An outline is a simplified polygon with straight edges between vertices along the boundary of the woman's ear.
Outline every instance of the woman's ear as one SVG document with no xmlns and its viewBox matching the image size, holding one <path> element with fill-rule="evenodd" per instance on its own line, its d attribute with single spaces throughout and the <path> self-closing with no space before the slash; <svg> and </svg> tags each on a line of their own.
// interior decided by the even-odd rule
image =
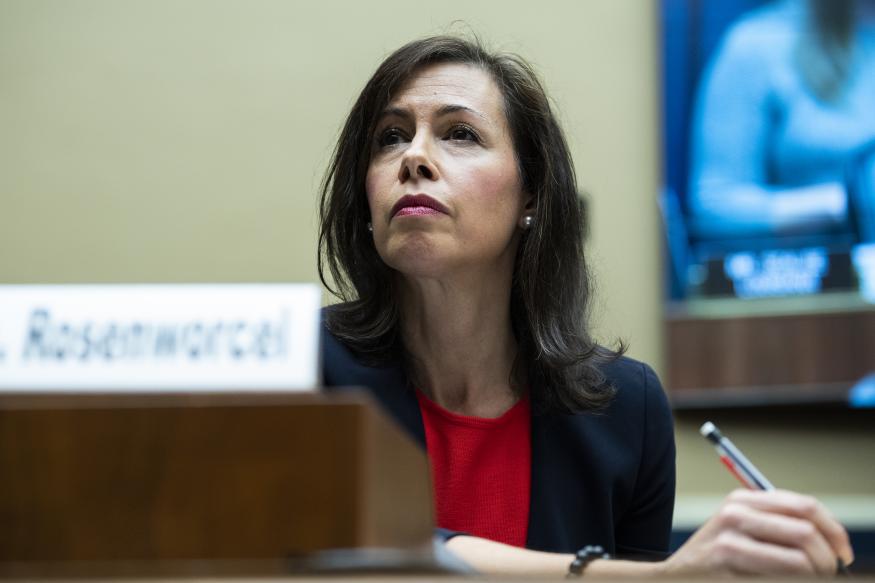
<svg viewBox="0 0 875 583">
<path fill-rule="evenodd" d="M 534 225 L 537 208 L 534 196 L 525 193 L 525 202 L 522 213 L 518 222 L 519 227 L 524 230 L 528 230 Z"/>
</svg>

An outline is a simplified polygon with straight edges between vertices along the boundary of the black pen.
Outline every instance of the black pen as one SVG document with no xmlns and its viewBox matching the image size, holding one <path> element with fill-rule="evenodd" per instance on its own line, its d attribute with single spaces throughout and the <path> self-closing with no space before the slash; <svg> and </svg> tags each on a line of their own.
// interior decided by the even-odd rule
<svg viewBox="0 0 875 583">
<path fill-rule="evenodd" d="M 711 441 L 717 451 L 721 461 L 734 476 L 745 486 L 750 489 L 757 490 L 771 491 L 776 489 L 771 482 L 760 472 L 728 438 L 724 436 L 712 422 L 708 421 L 701 426 L 700 431 L 702 436 Z M 850 575 L 842 559 L 837 557 L 837 571 L 843 575 Z"/>
</svg>

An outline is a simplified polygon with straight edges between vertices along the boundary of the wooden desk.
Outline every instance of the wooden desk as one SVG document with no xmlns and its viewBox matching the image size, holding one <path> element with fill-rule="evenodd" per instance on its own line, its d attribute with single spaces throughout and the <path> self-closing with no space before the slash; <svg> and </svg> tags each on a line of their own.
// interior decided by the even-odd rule
<svg viewBox="0 0 875 583">
<path fill-rule="evenodd" d="M 242 570 L 221 568 L 228 573 L 286 573 L 289 559 L 332 548 L 367 547 L 430 548 L 433 531 L 432 499 L 426 455 L 363 394 L 178 394 L 46 395 L 0 396 L 0 571 L 22 573 L 20 566 L 58 565 L 72 567 L 98 562 L 146 565 L 186 565 L 185 574 L 202 573 L 209 566 L 248 565 Z"/>
</svg>

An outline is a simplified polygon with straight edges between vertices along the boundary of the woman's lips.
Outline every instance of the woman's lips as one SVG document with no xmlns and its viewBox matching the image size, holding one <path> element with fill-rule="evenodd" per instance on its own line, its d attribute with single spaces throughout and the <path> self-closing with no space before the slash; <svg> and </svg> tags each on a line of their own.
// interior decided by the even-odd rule
<svg viewBox="0 0 875 583">
<path fill-rule="evenodd" d="M 405 206 L 398 210 L 395 215 L 396 217 L 400 216 L 419 215 L 444 214 L 430 207 L 420 206 Z"/>
<path fill-rule="evenodd" d="M 435 199 L 425 194 L 416 194 L 412 195 L 406 195 L 399 199 L 393 207 L 391 213 L 391 217 L 402 216 L 419 216 L 437 214 L 449 214 L 448 209 L 441 203 Z"/>
</svg>

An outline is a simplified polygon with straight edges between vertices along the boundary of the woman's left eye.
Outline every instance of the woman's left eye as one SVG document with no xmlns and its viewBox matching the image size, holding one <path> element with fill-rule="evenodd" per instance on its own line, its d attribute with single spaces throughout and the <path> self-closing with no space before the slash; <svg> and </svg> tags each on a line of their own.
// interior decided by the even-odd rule
<svg viewBox="0 0 875 583">
<path fill-rule="evenodd" d="M 458 141 L 479 141 L 479 138 L 475 132 L 470 128 L 466 126 L 456 126 L 449 131 L 448 135 L 448 139 Z"/>
</svg>

